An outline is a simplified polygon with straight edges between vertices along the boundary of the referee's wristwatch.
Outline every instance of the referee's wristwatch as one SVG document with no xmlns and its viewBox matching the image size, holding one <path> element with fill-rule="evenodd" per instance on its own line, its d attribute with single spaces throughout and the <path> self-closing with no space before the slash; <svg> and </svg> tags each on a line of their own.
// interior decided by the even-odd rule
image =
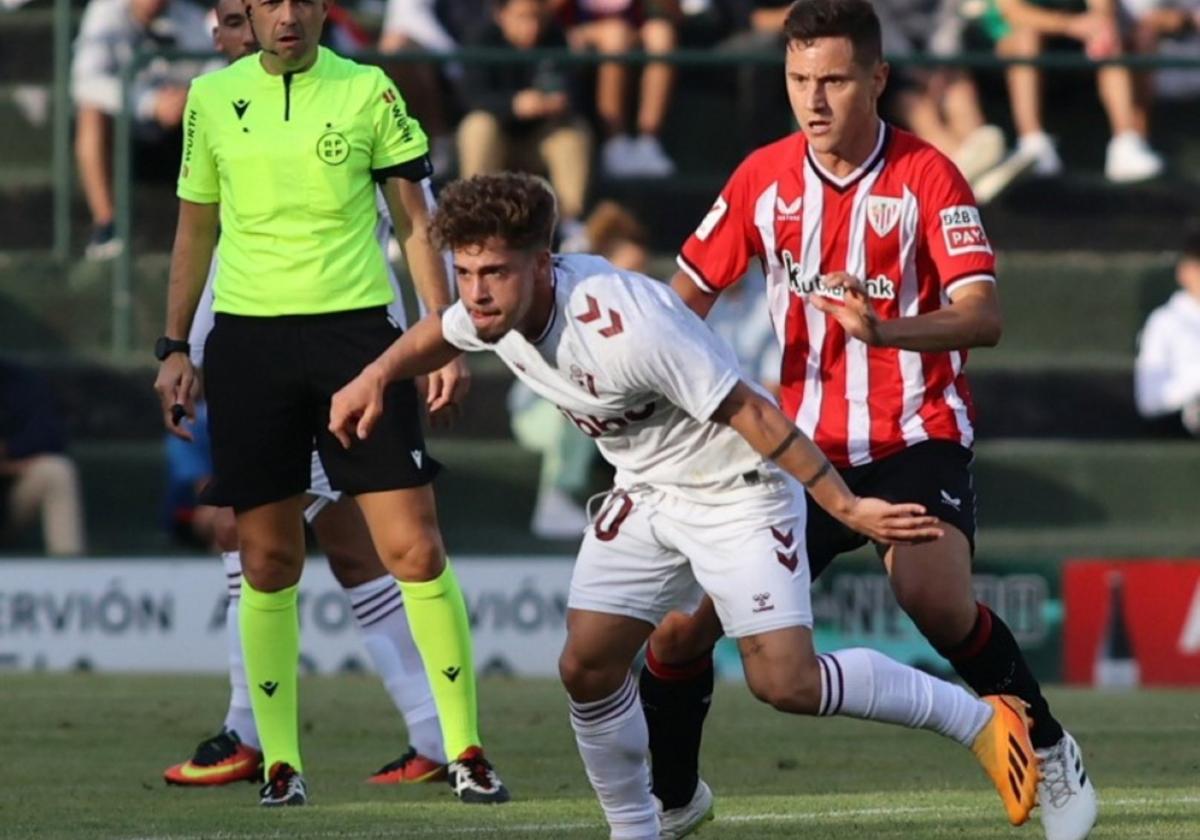
<svg viewBox="0 0 1200 840">
<path fill-rule="evenodd" d="M 166 336 L 161 336 L 156 341 L 154 347 L 154 355 L 160 361 L 165 361 L 171 354 L 179 352 L 186 354 L 190 354 L 190 345 L 188 341 L 173 339 Z"/>
</svg>

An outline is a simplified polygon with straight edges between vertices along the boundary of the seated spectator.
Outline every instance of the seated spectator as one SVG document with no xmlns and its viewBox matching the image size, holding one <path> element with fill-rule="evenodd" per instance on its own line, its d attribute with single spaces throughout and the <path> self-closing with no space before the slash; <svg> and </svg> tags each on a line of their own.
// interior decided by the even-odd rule
<svg viewBox="0 0 1200 840">
<path fill-rule="evenodd" d="M 432 63 L 416 61 L 394 62 L 388 69 L 404 96 L 410 112 L 420 121 L 430 140 L 430 154 L 436 175 L 445 174 L 453 165 L 453 139 L 451 129 L 455 108 L 445 101 L 452 91 L 445 81 L 443 69 Z M 443 22 L 437 0 L 388 0 L 379 43 L 380 52 L 391 54 L 406 52 L 446 53 L 457 49 L 475 27 L 455 32 Z M 471 8 L 476 19 L 486 15 L 485 0 L 459 0 L 458 12 Z M 460 72 L 456 66 L 447 71 L 453 76 Z"/>
<path fill-rule="evenodd" d="M 1089 58 L 1097 60 L 1119 56 L 1124 50 L 1115 3 L 1110 0 L 1088 0 L 1088 5 L 1073 0 L 1066 6 L 1051 6 L 1047 0 L 994 0 L 980 20 L 986 34 L 995 41 L 998 54 L 1008 57 L 1034 57 L 1041 54 L 1050 38 L 1065 38 L 1080 42 Z M 1135 182 L 1155 177 L 1163 171 L 1163 160 L 1147 143 L 1148 115 L 1135 94 L 1133 74 L 1127 67 L 1111 65 L 1097 68 L 1097 81 L 1100 98 L 1108 117 L 1112 134 L 1106 153 L 1105 174 L 1110 181 L 1120 183 Z M 1042 70 L 1032 65 L 1013 65 L 1006 70 L 1011 106 L 1018 137 L 1016 151 L 995 171 L 996 178 L 1012 177 L 1012 172 L 1030 171 L 1040 177 L 1058 176 L 1063 166 L 1052 139 L 1046 134 L 1042 118 Z M 986 195 L 989 184 L 976 185 Z"/>
<path fill-rule="evenodd" d="M 557 409 L 518 380 L 509 391 L 508 405 L 514 437 L 525 448 L 543 453 L 537 498 L 530 528 L 535 535 L 544 539 L 577 539 L 588 523 L 587 513 L 581 502 L 588 489 L 591 470 L 597 455 L 594 443 Z M 648 258 L 645 231 L 628 211 L 610 200 L 598 204 L 587 220 L 585 239 L 580 248 L 604 256 L 619 268 L 641 272 L 646 271 Z"/>
<path fill-rule="evenodd" d="M 1200 0 L 1121 0 L 1122 14 L 1133 23 L 1133 44 L 1137 53 L 1156 54 L 1172 58 L 1200 59 Z M 1139 101 L 1144 107 L 1148 107 L 1154 96 L 1176 99 L 1196 97 L 1200 92 L 1200 75 L 1194 67 L 1176 67 L 1138 73 L 1136 77 Z"/>
<path fill-rule="evenodd" d="M 81 554 L 85 551 L 84 522 L 79 480 L 75 464 L 66 454 L 66 433 L 59 408 L 48 383 L 31 369 L 0 360 L 0 536 L 6 536 L 40 519 L 45 553 L 56 556 Z"/>
<path fill-rule="evenodd" d="M 1151 418 L 1179 412 L 1184 426 L 1191 434 L 1200 436 L 1200 228 L 1196 228 L 1186 237 L 1183 253 L 1176 267 L 1176 279 L 1180 287 L 1165 304 L 1153 311 L 1147 320 L 1140 339 L 1140 347 L 1135 368 L 1135 397 L 1138 410 L 1144 417 Z"/>
<path fill-rule="evenodd" d="M 893 67 L 888 87 L 896 92 L 892 98 L 901 122 L 953 160 L 968 181 L 974 185 L 986 173 L 1005 160 L 1006 145 L 1002 129 L 986 122 L 976 85 L 971 76 L 960 68 L 909 69 Z M 875 7 L 881 22 L 885 55 L 890 58 L 902 58 L 920 53 L 947 57 L 961 52 L 964 21 L 958 13 L 958 0 L 877 0 Z"/>
<path fill-rule="evenodd" d="M 786 108 L 780 108 L 779 103 L 788 101 L 784 76 L 778 66 L 744 62 L 735 69 L 737 120 L 742 145 L 748 148 L 759 147 L 782 137 L 792 129 L 793 121 Z M 747 0 L 747 4 L 736 8 L 732 15 L 734 33 L 717 46 L 721 52 L 782 54 L 784 46 L 783 25 L 793 0 Z"/>
<path fill-rule="evenodd" d="M 661 145 L 660 134 L 664 124 L 675 74 L 674 66 L 660 62 L 648 63 L 642 71 L 636 119 L 636 139 L 627 133 L 627 101 L 629 66 L 612 62 L 601 64 L 597 71 L 596 108 L 605 136 L 602 159 L 605 172 L 612 177 L 664 177 L 673 173 L 676 167 Z M 679 15 L 677 0 L 553 0 L 553 5 L 564 28 L 571 48 L 578 51 L 594 50 L 603 53 L 624 53 L 639 47 L 651 54 L 669 53 L 677 47 L 675 23 Z"/>
<path fill-rule="evenodd" d="M 499 64 L 471 63 L 463 80 L 463 98 L 469 111 L 458 128 L 459 167 L 462 178 L 508 170 L 546 171 L 559 201 L 561 235 L 568 240 L 578 235 L 590 170 L 590 139 L 586 125 L 576 113 L 571 100 L 570 80 L 565 70 L 550 61 L 537 64 L 516 62 Z M 562 33 L 548 17 L 543 0 L 497 0 L 491 25 L 481 31 L 471 46 L 523 50 L 567 46 Z"/>
<path fill-rule="evenodd" d="M 91 214 L 93 229 L 85 252 L 89 259 L 107 259 L 119 254 L 123 245 L 115 236 L 113 191 L 111 181 L 111 136 L 113 119 L 121 110 L 121 73 L 139 50 L 158 47 L 203 51 L 211 50 L 210 32 L 202 9 L 184 0 L 92 0 L 85 9 L 73 53 L 71 90 L 76 109 L 75 154 L 85 197 Z M 201 71 L 202 63 L 153 60 L 138 73 L 134 81 L 132 110 L 137 130 L 143 139 L 156 140 L 180 128 L 189 80 Z"/>
</svg>

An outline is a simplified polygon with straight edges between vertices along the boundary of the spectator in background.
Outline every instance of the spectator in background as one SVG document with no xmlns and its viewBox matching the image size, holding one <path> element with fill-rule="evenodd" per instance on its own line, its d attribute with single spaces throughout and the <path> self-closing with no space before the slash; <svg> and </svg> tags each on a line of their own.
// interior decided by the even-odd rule
<svg viewBox="0 0 1200 840">
<path fill-rule="evenodd" d="M 675 75 L 674 67 L 668 63 L 654 62 L 647 64 L 642 71 L 636 121 L 636 139 L 627 133 L 627 94 L 629 86 L 629 67 L 619 62 L 602 63 L 597 72 L 596 107 L 606 137 L 602 152 L 602 162 L 606 173 L 613 177 L 664 177 L 673 174 L 675 166 L 662 147 L 660 136 L 666 116 Z M 621 53 L 640 48 L 653 55 L 672 52 L 677 44 L 676 25 L 679 15 L 678 0 L 553 0 L 552 5 L 566 31 L 571 48 L 578 51 L 594 50 L 604 54 Z"/>
<path fill-rule="evenodd" d="M 0 536 L 25 527 L 40 517 L 46 554 L 58 556 L 82 554 L 85 550 L 84 523 L 80 486 L 75 464 L 66 454 L 66 434 L 60 411 L 48 382 L 32 370 L 0 359 Z"/>
<path fill-rule="evenodd" d="M 999 127 L 987 123 L 973 78 L 962 68 L 893 68 L 888 86 L 895 91 L 894 104 L 898 119 L 920 137 L 951 158 L 972 186 L 1004 160 L 1006 148 L 1004 134 Z M 920 52 L 944 57 L 961 53 L 964 22 L 958 11 L 958 0 L 876 0 L 874 5 L 882 25 L 884 54 L 889 58 L 903 58 Z M 993 178 L 995 194 L 1008 183 Z"/>
<path fill-rule="evenodd" d="M 1121 0 L 1122 14 L 1133 23 L 1133 43 L 1138 53 L 1157 54 L 1174 58 L 1200 59 L 1200 0 Z M 1148 108 L 1155 95 L 1166 98 L 1195 97 L 1200 91 L 1200 76 L 1194 67 L 1177 67 L 1138 73 L 1136 79 L 1138 100 L 1142 106 Z"/>
<path fill-rule="evenodd" d="M 581 220 L 590 171 L 590 139 L 586 125 L 572 106 L 570 79 L 564 69 L 551 61 L 537 64 L 514 62 L 499 64 L 473 63 L 467 67 L 463 83 L 463 98 L 469 111 L 458 127 L 459 171 L 463 179 L 478 174 L 493 174 L 509 168 L 535 172 L 546 171 L 560 204 L 561 234 L 567 241 L 578 237 L 582 230 Z M 549 17 L 543 0 L 496 0 L 492 23 L 481 31 L 470 45 L 488 48 L 508 48 L 521 51 L 539 48 L 566 48 L 566 39 Z"/>
<path fill-rule="evenodd" d="M 538 494 L 530 528 L 535 535 L 544 539 L 577 539 L 587 525 L 588 515 L 581 501 L 587 491 L 592 468 L 597 454 L 596 445 L 551 403 L 538 397 L 528 386 L 517 379 L 509 392 L 508 405 L 514 437 L 524 448 L 542 453 L 543 459 L 540 473 Z M 629 211 L 612 201 L 603 201 L 595 207 L 587 222 L 585 237 L 579 249 L 604 256 L 618 268 L 643 273 L 647 270 L 648 254 L 645 230 Z"/>
<path fill-rule="evenodd" d="M 1114 0 L 1067 0 L 1066 5 L 1051 5 L 1049 0 L 991 0 L 980 21 L 984 32 L 995 41 L 998 54 L 1008 57 L 1036 57 L 1044 51 L 1048 38 L 1065 38 L 1080 42 L 1089 58 L 1097 60 L 1119 56 L 1124 49 Z M 1106 152 L 1105 175 L 1110 181 L 1120 183 L 1136 182 L 1158 176 L 1163 170 L 1163 160 L 1148 144 L 1148 113 L 1135 94 L 1133 74 L 1124 66 L 1106 66 L 1096 69 L 1099 95 L 1113 132 Z M 999 179 L 1028 170 L 1041 177 L 1058 176 L 1063 166 L 1051 138 L 1046 134 L 1042 118 L 1042 70 L 1032 65 L 1013 65 L 1006 70 L 1012 113 L 1018 136 L 1016 151 L 992 173 Z M 987 194 L 990 183 L 979 183 L 976 188 Z"/>
<path fill-rule="evenodd" d="M 1135 394 L 1138 410 L 1144 417 L 1151 418 L 1180 412 L 1183 424 L 1191 434 L 1200 436 L 1200 226 L 1192 230 L 1185 240 L 1183 253 L 1176 267 L 1176 279 L 1180 287 L 1165 304 L 1153 311 L 1147 320 L 1140 339 L 1140 348 L 1135 367 Z"/>
<path fill-rule="evenodd" d="M 786 97 L 784 77 L 778 65 L 744 64 L 736 68 L 738 124 L 743 146 L 755 148 L 780 138 L 792 129 L 791 116 L 777 107 Z M 784 46 L 783 24 L 792 0 L 747 0 L 735 7 L 733 15 L 735 33 L 718 45 L 719 51 L 736 53 L 749 52 L 778 53 Z"/>
<path fill-rule="evenodd" d="M 418 119 L 429 136 L 431 161 L 437 174 L 444 174 L 453 164 L 452 116 L 455 110 L 446 100 L 452 91 L 443 78 L 443 70 L 433 63 L 417 61 L 395 62 L 389 69 L 389 74 L 406 95 L 410 113 Z M 380 52 L 391 54 L 410 52 L 446 53 L 455 50 L 468 37 L 469 29 L 454 33 L 441 19 L 437 0 L 387 0 L 386 11 L 379 43 Z M 486 15 L 485 0 L 456 0 L 458 7 L 475 11 L 477 19 Z M 445 72 L 458 76 L 460 68 L 452 67 Z"/>
<path fill-rule="evenodd" d="M 76 110 L 75 154 L 85 197 L 92 217 L 92 232 L 85 252 L 88 259 L 107 259 L 119 254 L 124 244 L 115 237 L 113 192 L 111 180 L 111 140 L 113 120 L 121 111 L 121 73 L 140 49 L 165 48 L 206 51 L 212 48 L 204 11 L 185 0 L 93 0 L 86 6 L 73 52 L 71 90 Z M 180 127 L 189 80 L 201 71 L 202 63 L 153 60 L 134 79 L 132 111 L 138 133 L 143 139 L 157 140 Z"/>
</svg>

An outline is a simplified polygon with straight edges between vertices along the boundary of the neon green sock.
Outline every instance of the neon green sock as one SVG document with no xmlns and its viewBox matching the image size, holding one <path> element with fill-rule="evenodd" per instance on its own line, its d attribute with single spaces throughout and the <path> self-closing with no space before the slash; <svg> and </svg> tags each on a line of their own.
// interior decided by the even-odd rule
<svg viewBox="0 0 1200 840">
<path fill-rule="evenodd" d="M 302 766 L 299 747 L 297 685 L 299 641 L 298 584 L 276 592 L 257 592 L 243 576 L 239 609 L 239 619 L 245 670 L 257 729 L 264 756 L 264 771 L 268 772 L 275 763 L 284 762 L 301 772 Z"/>
<path fill-rule="evenodd" d="M 480 745 L 477 715 L 477 700 L 471 638 L 466 606 L 454 572 L 448 564 L 437 579 L 426 582 L 399 582 L 405 601 L 406 612 L 413 637 L 425 665 L 441 724 L 446 754 L 452 761 L 469 747 Z"/>
</svg>

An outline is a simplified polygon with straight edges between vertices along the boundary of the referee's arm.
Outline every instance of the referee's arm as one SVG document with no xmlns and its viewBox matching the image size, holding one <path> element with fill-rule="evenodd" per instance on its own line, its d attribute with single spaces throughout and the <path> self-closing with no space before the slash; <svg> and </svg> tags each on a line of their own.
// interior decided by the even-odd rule
<svg viewBox="0 0 1200 840">
<path fill-rule="evenodd" d="M 163 335 L 178 340 L 187 340 L 190 327 L 211 263 L 218 235 L 219 204 L 203 204 L 180 199 L 180 208 L 170 266 L 166 321 Z M 178 424 L 172 419 L 172 406 L 183 405 L 188 417 L 194 417 L 194 401 L 198 391 L 198 381 L 188 353 L 172 353 L 161 364 L 155 385 L 163 410 L 164 424 L 171 433 L 190 441 L 192 436 L 186 427 Z"/>
<path fill-rule="evenodd" d="M 415 289 L 428 312 L 439 312 L 451 304 L 450 283 L 443 255 L 433 244 L 430 234 L 430 219 L 434 204 L 427 181 L 414 182 L 402 177 L 388 177 L 380 186 L 392 217 L 397 239 L 402 246 Z M 457 406 L 465 396 L 470 384 L 470 372 L 464 360 L 455 359 L 441 369 L 429 374 L 426 401 L 431 420 L 436 422 L 439 413 Z"/>
</svg>

